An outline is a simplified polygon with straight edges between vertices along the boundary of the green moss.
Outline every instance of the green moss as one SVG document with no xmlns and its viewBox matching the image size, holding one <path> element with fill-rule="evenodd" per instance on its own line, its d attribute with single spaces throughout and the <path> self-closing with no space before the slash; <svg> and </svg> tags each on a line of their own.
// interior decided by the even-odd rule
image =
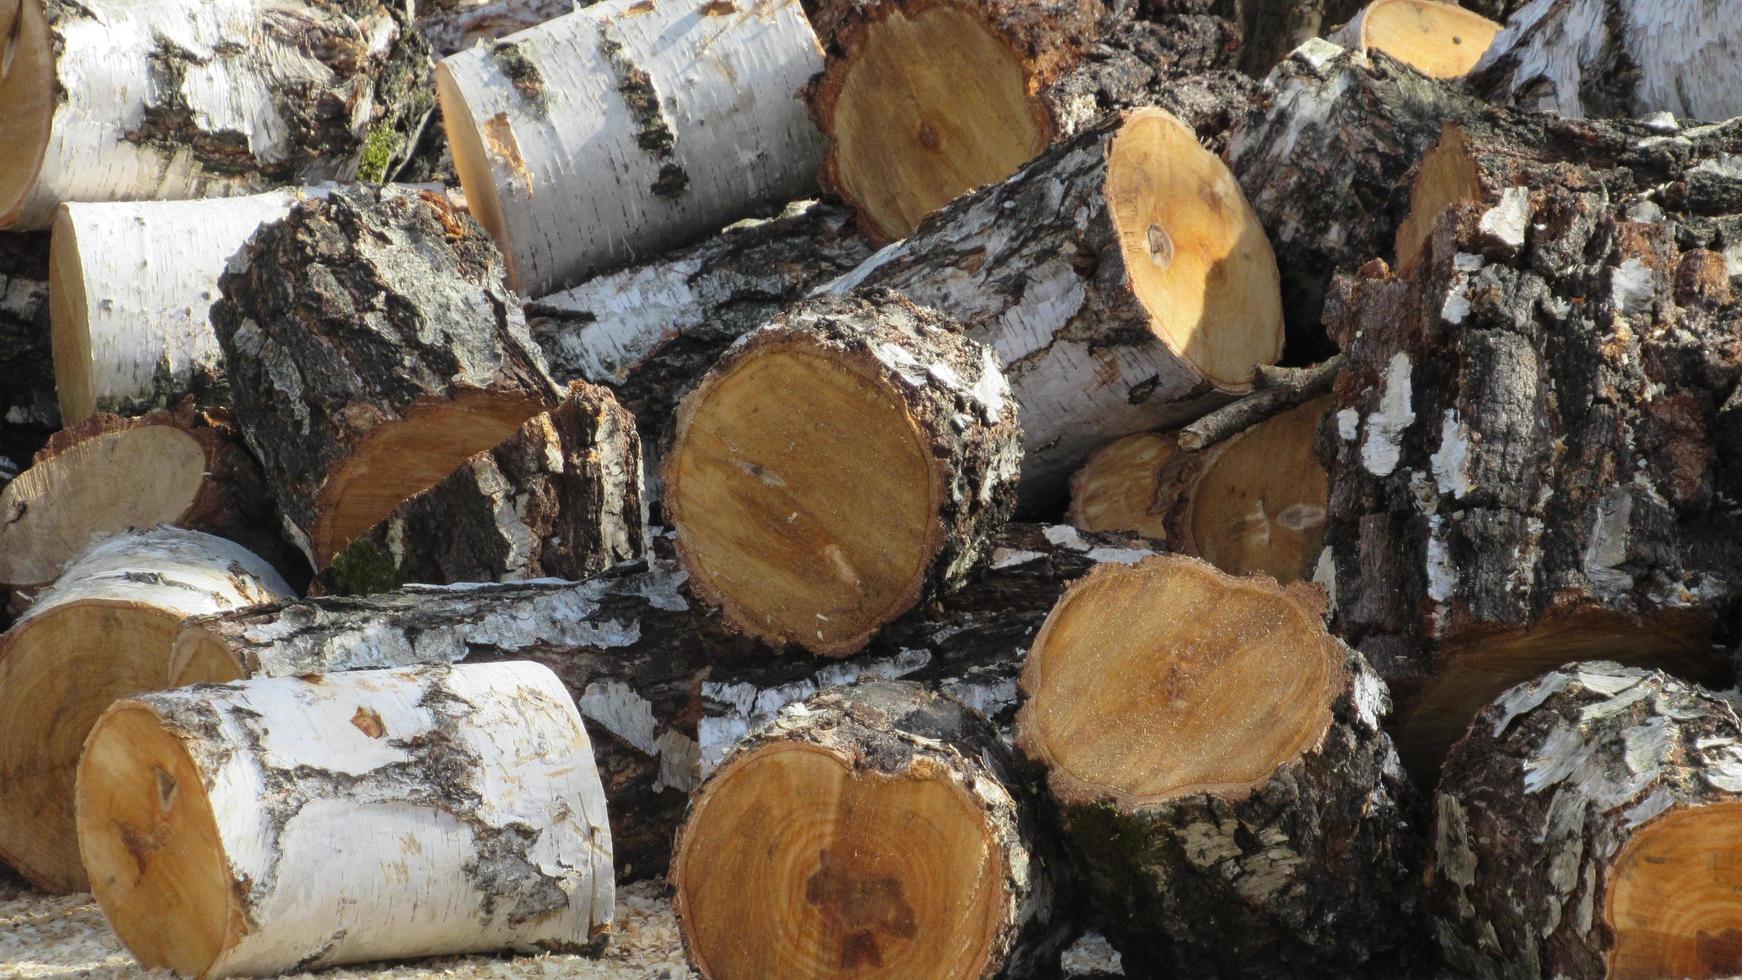
<svg viewBox="0 0 1742 980">
<path fill-rule="evenodd" d="M 371 130 L 366 139 L 360 165 L 357 174 L 357 181 L 372 184 L 383 184 L 387 182 L 391 165 L 401 144 L 401 136 L 389 126 L 383 125 Z"/>
<path fill-rule="evenodd" d="M 334 594 L 353 595 L 365 595 L 396 590 L 404 584 L 394 560 L 381 546 L 368 539 L 361 539 L 354 542 L 337 555 L 323 577 L 328 587 Z"/>
</svg>

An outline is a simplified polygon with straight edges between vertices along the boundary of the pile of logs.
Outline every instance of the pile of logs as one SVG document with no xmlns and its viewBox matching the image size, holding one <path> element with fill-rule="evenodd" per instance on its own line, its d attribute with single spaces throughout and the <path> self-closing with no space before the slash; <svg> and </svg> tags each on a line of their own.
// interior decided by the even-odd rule
<svg viewBox="0 0 1742 980">
<path fill-rule="evenodd" d="M 665 879 L 690 963 L 704 977 L 1052 977 L 1073 939 L 1103 933 L 1130 976 L 1720 976 L 1742 971 L 1742 744 L 1732 655 L 1742 631 L 1742 117 L 1742 19 L 1702 0 L 599 0 L 451 0 L 418 10 L 374 0 L 0 0 L 0 757 L 0 860 L 48 893 L 88 891 L 141 965 L 209 978 L 458 953 L 608 948 L 617 882 Z"/>
</svg>

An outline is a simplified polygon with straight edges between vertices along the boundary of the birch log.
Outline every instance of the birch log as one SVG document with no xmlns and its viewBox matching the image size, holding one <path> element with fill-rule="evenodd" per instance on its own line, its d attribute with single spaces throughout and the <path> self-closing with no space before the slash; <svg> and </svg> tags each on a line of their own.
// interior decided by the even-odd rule
<svg viewBox="0 0 1742 980">
<path fill-rule="evenodd" d="M 415 17 L 418 29 L 428 41 L 435 54 L 442 57 L 531 28 L 586 5 L 592 0 L 437 0 L 433 3 L 420 4 Z"/>
<path fill-rule="evenodd" d="M 1460 78 L 1475 68 L 1503 26 L 1453 3 L 1436 0 L 1372 0 L 1348 23 L 1328 37 L 1332 42 L 1355 51 L 1380 51 L 1432 78 Z"/>
<path fill-rule="evenodd" d="M 968 194 L 926 220 L 910 238 L 884 249 L 828 288 L 838 292 L 865 286 L 890 287 L 961 322 L 967 335 L 998 353 L 1020 408 L 1023 436 L 1022 507 L 1038 512 L 1063 495 L 1068 476 L 1090 453 L 1121 436 L 1183 422 L 1249 388 L 1256 365 L 1275 363 L 1283 349 L 1277 265 L 1262 228 L 1229 172 L 1178 119 L 1159 109 L 1140 109 L 1116 116 L 1042 155 L 1003 183 Z"/>
<path fill-rule="evenodd" d="M 719 606 L 728 625 L 772 644 L 794 644 L 824 656 L 845 656 L 861 649 L 880 628 L 931 596 L 958 587 L 991 550 L 990 538 L 1010 514 L 1021 456 L 1015 406 L 992 351 L 959 335 L 959 325 L 884 289 L 848 296 L 821 296 L 796 305 L 734 344 L 680 406 L 671 452 L 664 461 L 662 504 L 698 597 Z"/>
<path fill-rule="evenodd" d="M 1711 649 L 1713 625 L 1728 621 L 1742 585 L 1732 500 L 1742 483 L 1730 453 L 1738 438 L 1735 274 L 1742 266 L 1725 257 L 1742 225 L 1742 182 L 1717 161 L 1738 148 L 1742 123 L 1660 138 L 1636 122 L 1559 120 L 1515 114 L 1490 133 L 1459 123 L 1424 163 L 1415 196 L 1431 219 L 1411 266 L 1394 273 L 1379 263 L 1339 285 L 1326 322 L 1349 350 L 1336 390 L 1337 434 L 1327 445 L 1331 490 L 1322 578 L 1334 589 L 1339 629 L 1392 683 L 1399 699 L 1398 742 L 1407 764 L 1427 780 L 1475 712 L 1505 689 L 1570 660 L 1607 659 L 1667 669 L 1703 683 L 1729 676 L 1728 662 Z"/>
<path fill-rule="evenodd" d="M 288 527 L 317 570 L 323 570 L 345 546 L 387 518 L 403 500 L 440 482 L 475 454 L 502 443 L 532 416 L 555 406 L 560 396 L 503 280 L 502 258 L 483 230 L 440 195 L 358 191 L 302 202 L 283 219 L 262 227 L 219 280 L 222 297 L 212 308 L 212 322 L 225 357 L 234 408 L 249 445 L 261 461 Z"/>
<path fill-rule="evenodd" d="M 1512 689 L 1481 711 L 1450 757 L 1436 799 L 1435 844 L 1429 882 L 1435 934 L 1447 963 L 1469 976 L 1535 978 L 1592 976 L 1716 978 L 1742 973 L 1742 901 L 1736 890 L 1737 821 L 1742 818 L 1742 730 L 1731 700 L 1665 674 L 1605 662 L 1572 663 Z"/>
<path fill-rule="evenodd" d="M 168 525 L 207 533 L 235 543 L 268 562 L 294 583 L 306 584 L 306 563 L 280 536 L 278 517 L 258 465 L 248 453 L 232 420 L 223 414 L 206 414 L 185 406 L 174 412 L 160 411 L 134 419 L 98 414 L 51 437 L 30 468 L 0 491 L 0 584 L 18 588 L 44 587 L 58 578 L 71 561 L 95 542 L 131 529 Z"/>
<path fill-rule="evenodd" d="M 758 210 L 776 207 L 813 191 L 822 139 L 807 117 L 798 90 L 821 66 L 821 50 L 796 0 L 771 0 L 752 4 L 606 0 L 499 41 L 451 56 L 436 69 L 442 112 L 470 208 L 508 254 L 510 280 L 527 295 L 546 296 L 611 266 L 692 242 Z"/>
<path fill-rule="evenodd" d="M 991 725 L 971 709 L 913 683 L 876 682 L 824 691 L 750 736 L 697 792 L 676 846 L 672 875 L 679 926 L 691 962 L 703 978 L 798 976 L 812 977 L 887 976 L 991 977 L 1058 974 L 1057 953 L 1071 933 L 1051 876 L 1061 872 L 1040 816 Z"/>
<path fill-rule="evenodd" d="M 8 0 L 0 5 L 7 69 L 0 82 L 0 227 L 47 228 L 63 202 L 196 198 L 260 192 L 274 185 L 353 179 L 365 163 L 380 174 L 394 154 L 403 154 L 434 103 L 427 86 L 428 48 L 397 7 L 362 1 L 349 6 L 264 0 L 178 1 L 97 9 L 43 0 Z"/>
<path fill-rule="evenodd" d="M 1516 12 L 1469 80 L 1473 88 L 1493 100 L 1529 109 L 1550 110 L 1568 118 L 1641 117 L 1665 111 L 1685 120 L 1719 121 L 1742 114 L 1742 22 L 1729 5 L 1698 0 L 1537 0 Z"/>
<path fill-rule="evenodd" d="M 114 699 L 167 686 L 170 649 L 182 619 L 290 597 L 293 593 L 265 562 L 232 543 L 198 532 L 162 528 L 125 533 L 98 543 L 79 556 L 0 640 L 0 775 L 0 856 L 40 888 L 58 893 L 87 890 L 74 830 L 73 791 L 75 768 L 85 738 L 95 720 Z"/>
<path fill-rule="evenodd" d="M 1235 579 L 1192 559 L 1157 555 L 1129 567 L 1103 565 L 1071 587 L 1046 621 L 1022 669 L 1016 746 L 1045 771 L 1049 794 L 1060 808 L 1087 895 L 1130 972 L 1142 976 L 1263 976 L 1383 972 L 1391 949 L 1411 934 L 1415 912 L 1412 873 L 1419 848 L 1405 821 L 1411 800 L 1396 754 L 1379 724 L 1389 708 L 1385 688 L 1361 658 L 1325 631 L 1320 601 L 1309 586 L 1281 587 L 1262 577 Z"/>
<path fill-rule="evenodd" d="M 579 580 L 642 555 L 647 532 L 639 438 L 633 417 L 604 389 L 576 382 L 558 408 L 531 418 L 500 445 L 471 457 L 440 483 L 404 501 L 386 520 L 345 547 L 316 582 L 316 591 L 358 594 L 387 591 L 409 582 L 434 585 L 547 578 Z"/>
<path fill-rule="evenodd" d="M 351 962 L 509 949 L 580 950 L 609 930 L 614 908 L 611 844 L 602 789 L 581 719 L 557 677 L 535 663 L 499 663 L 272 679 L 148 694 L 116 703 L 97 723 L 78 772 L 78 828 L 96 899 L 123 943 L 143 966 L 210 978 L 298 972 Z"/>
<path fill-rule="evenodd" d="M 50 240 L 47 234 L 0 233 L 0 456 L 20 467 L 27 463 L 49 434 L 60 427 L 51 356 L 48 272 Z"/>
</svg>

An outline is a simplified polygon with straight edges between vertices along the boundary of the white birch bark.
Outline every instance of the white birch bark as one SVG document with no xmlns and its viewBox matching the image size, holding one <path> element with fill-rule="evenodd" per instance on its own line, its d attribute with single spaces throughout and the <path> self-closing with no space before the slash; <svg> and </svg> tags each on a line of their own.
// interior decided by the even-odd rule
<svg viewBox="0 0 1742 980">
<path fill-rule="evenodd" d="M 606 267 L 696 240 L 756 210 L 812 193 L 824 142 L 808 115 L 798 90 L 823 66 L 820 47 L 797 0 L 770 0 L 742 5 L 694 0 L 607 0 L 499 41 L 451 56 L 437 68 L 444 118 L 471 209 L 502 245 L 518 289 L 534 297 L 561 290 Z"/>
<path fill-rule="evenodd" d="M 603 791 L 580 715 L 559 680 L 548 668 L 524 661 L 255 680 L 154 693 L 137 698 L 188 751 L 209 797 L 229 878 L 231 931 L 205 976 L 264 975 L 358 961 L 493 950 L 579 949 L 607 930 L 613 916 L 614 881 Z M 126 908 L 104 905 L 111 922 L 125 923 Z"/>
</svg>

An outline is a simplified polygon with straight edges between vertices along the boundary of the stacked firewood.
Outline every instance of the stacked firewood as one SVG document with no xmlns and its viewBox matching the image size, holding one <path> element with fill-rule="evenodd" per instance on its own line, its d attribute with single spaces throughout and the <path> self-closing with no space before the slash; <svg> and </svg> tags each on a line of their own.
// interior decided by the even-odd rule
<svg viewBox="0 0 1742 980">
<path fill-rule="evenodd" d="M 487 0 L 411 8 L 368 0 L 0 0 L 0 674 L 0 859 L 47 892 L 89 891 L 140 964 L 210 978 L 460 952 L 605 949 L 618 881 L 666 879 L 691 964 L 703 977 L 1051 977 L 1073 938 L 1103 932 L 1132 976 L 1717 976 L 1742 971 L 1742 729 L 1731 696 L 1742 571 L 1742 139 L 1742 27 L 1703 0 L 1144 0 Z"/>
</svg>

